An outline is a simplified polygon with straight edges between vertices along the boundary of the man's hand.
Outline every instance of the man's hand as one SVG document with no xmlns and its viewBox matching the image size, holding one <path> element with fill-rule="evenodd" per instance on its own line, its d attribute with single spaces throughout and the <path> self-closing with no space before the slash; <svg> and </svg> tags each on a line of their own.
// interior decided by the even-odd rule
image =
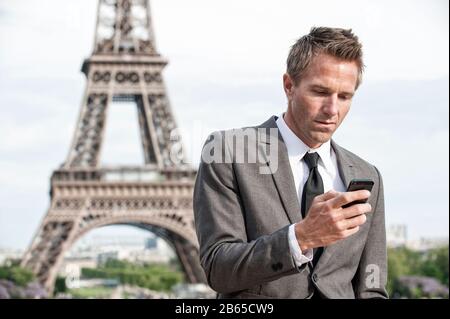
<svg viewBox="0 0 450 319">
<path fill-rule="evenodd" d="M 315 197 L 312 203 L 305 219 L 295 225 L 295 231 L 298 242 L 302 251 L 317 247 L 327 246 L 350 236 L 359 231 L 359 226 L 365 223 L 366 219 L 365 213 L 371 212 L 371 205 L 367 203 L 361 204 L 355 204 L 346 208 L 342 208 L 342 206 L 353 201 L 366 199 L 370 196 L 370 192 L 366 190 L 362 190 L 349 192 L 337 192 L 332 190 L 324 194 Z"/>
</svg>

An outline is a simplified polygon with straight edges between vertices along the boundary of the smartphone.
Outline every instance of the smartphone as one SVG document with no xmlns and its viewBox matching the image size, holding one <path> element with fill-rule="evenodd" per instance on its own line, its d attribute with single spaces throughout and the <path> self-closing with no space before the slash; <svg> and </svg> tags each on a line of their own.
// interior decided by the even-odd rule
<svg viewBox="0 0 450 319">
<path fill-rule="evenodd" d="M 350 182 L 347 189 L 347 192 L 359 190 L 366 190 L 371 191 L 374 184 L 373 180 L 367 179 L 354 179 L 350 181 Z M 355 204 L 366 203 L 367 199 L 365 200 L 358 200 L 347 204 L 342 206 L 342 208 L 346 208 L 351 206 Z"/>
</svg>

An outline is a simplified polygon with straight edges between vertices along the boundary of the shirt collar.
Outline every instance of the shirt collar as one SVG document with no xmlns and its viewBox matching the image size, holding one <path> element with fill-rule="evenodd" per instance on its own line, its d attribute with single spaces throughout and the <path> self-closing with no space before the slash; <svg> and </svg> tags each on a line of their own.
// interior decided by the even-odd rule
<svg viewBox="0 0 450 319">
<path fill-rule="evenodd" d="M 301 160 L 307 152 L 317 152 L 319 155 L 326 170 L 330 170 L 332 168 L 331 151 L 331 145 L 330 140 L 324 143 L 318 148 L 312 149 L 305 144 L 288 126 L 283 118 L 284 112 L 276 121 L 277 126 L 284 141 L 286 145 L 289 158 L 294 161 L 297 162 Z"/>
</svg>

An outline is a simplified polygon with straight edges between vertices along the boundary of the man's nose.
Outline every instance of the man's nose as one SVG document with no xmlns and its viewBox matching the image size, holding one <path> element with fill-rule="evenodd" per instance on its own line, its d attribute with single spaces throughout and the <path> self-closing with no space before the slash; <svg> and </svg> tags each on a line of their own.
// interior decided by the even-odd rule
<svg viewBox="0 0 450 319">
<path fill-rule="evenodd" d="M 328 96 L 323 105 L 323 112 L 329 116 L 335 116 L 338 112 L 338 98 L 337 94 L 333 94 Z"/>
</svg>

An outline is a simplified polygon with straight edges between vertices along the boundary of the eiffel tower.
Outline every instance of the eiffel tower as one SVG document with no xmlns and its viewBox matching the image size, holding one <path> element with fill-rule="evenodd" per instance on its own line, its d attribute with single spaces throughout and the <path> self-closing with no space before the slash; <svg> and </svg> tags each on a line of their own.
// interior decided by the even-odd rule
<svg viewBox="0 0 450 319">
<path fill-rule="evenodd" d="M 149 4 L 147 0 L 99 0 L 93 54 L 82 64 L 82 72 L 87 76 L 87 83 L 75 132 L 66 161 L 51 175 L 50 206 L 31 244 L 22 261 L 22 266 L 30 268 L 48 291 L 52 293 L 57 273 L 65 253 L 78 239 L 91 230 L 108 225 L 129 225 L 148 230 L 165 239 L 174 249 L 179 259 L 187 281 L 191 283 L 206 283 L 205 277 L 199 263 L 198 246 L 193 220 L 192 195 L 196 171 L 186 165 L 180 137 L 176 134 L 177 128 L 171 109 L 161 73 L 168 62 L 156 50 Z M 134 167 L 128 166 L 102 167 L 99 163 L 108 107 L 114 101 L 134 102 L 137 106 L 141 139 L 146 165 Z"/>
</svg>

